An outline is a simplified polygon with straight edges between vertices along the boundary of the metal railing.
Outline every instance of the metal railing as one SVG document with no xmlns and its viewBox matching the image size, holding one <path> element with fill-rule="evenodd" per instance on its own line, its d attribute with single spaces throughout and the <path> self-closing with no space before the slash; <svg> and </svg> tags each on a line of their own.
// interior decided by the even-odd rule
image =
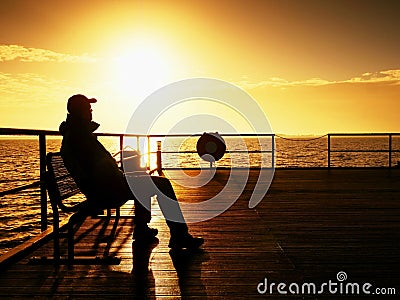
<svg viewBox="0 0 400 300">
<path fill-rule="evenodd" d="M 44 182 L 46 167 L 46 159 L 47 149 L 46 136 L 61 136 L 58 131 L 40 130 L 5 128 L 0 128 L 0 136 L 25 136 L 38 137 L 39 143 L 39 159 L 40 177 L 38 181 L 0 192 L 0 197 L 7 195 L 16 193 L 35 187 L 40 187 L 40 218 L 41 230 L 43 231 L 47 229 L 48 220 L 47 205 L 47 194 Z M 140 140 L 144 138 L 147 142 L 147 152 L 143 153 L 143 155 L 147 155 L 147 166 L 150 167 L 151 154 L 156 154 L 159 159 L 157 167 L 160 170 L 164 168 L 161 164 L 161 153 L 159 148 L 158 151 L 151 151 L 151 139 L 187 137 L 198 137 L 202 134 L 187 135 L 189 134 L 151 135 L 127 134 L 105 133 L 96 133 L 96 136 L 103 137 L 117 137 L 119 140 L 119 146 L 120 160 L 122 161 L 123 156 L 122 152 L 124 149 L 124 139 L 128 138 L 132 138 L 136 139 L 136 149 L 140 151 Z M 267 137 L 271 138 L 271 150 L 267 150 L 263 151 L 259 150 L 249 151 L 243 151 L 243 152 L 250 153 L 261 153 L 265 152 L 273 154 L 275 150 L 275 145 L 274 134 L 226 134 L 220 136 L 229 137 Z M 196 151 L 165 151 L 164 153 L 196 153 Z M 271 155 L 271 165 L 275 166 L 274 155 Z M 241 153 L 240 149 L 239 150 L 227 151 L 227 153 Z"/>
<path fill-rule="evenodd" d="M 335 133 L 331 134 L 327 134 L 327 164 L 328 168 L 332 168 L 332 154 L 341 152 L 346 153 L 388 153 L 388 168 L 393 166 L 392 162 L 393 154 L 400 152 L 398 149 L 393 149 L 393 137 L 400 137 L 400 133 L 371 133 L 367 134 L 363 133 Z M 27 189 L 35 187 L 40 187 L 41 227 L 42 232 L 47 229 L 47 194 L 44 182 L 44 178 L 46 170 L 46 159 L 47 149 L 46 138 L 49 136 L 61 136 L 58 131 L 24 129 L 4 128 L 0 128 L 0 136 L 33 136 L 38 137 L 39 145 L 39 157 L 40 179 L 38 181 L 0 192 L 0 197 L 5 195 L 14 194 Z M 161 170 L 164 168 L 161 164 L 161 147 L 155 151 L 151 151 L 151 139 L 176 138 L 200 137 L 202 134 L 187 135 L 189 134 L 157 135 L 121 134 L 111 133 L 98 133 L 97 136 L 118 138 L 119 142 L 118 146 L 121 153 L 120 160 L 122 160 L 122 150 L 124 150 L 125 139 L 132 138 L 136 140 L 136 149 L 140 150 L 141 141 L 143 138 L 147 143 L 147 150 L 142 152 L 147 158 L 147 166 L 150 166 L 151 155 L 157 154 L 158 162 L 157 169 Z M 387 149 L 332 149 L 332 139 L 338 137 L 383 137 L 387 138 Z M 275 167 L 275 155 L 276 143 L 275 139 L 278 137 L 273 134 L 220 134 L 224 137 L 241 137 L 245 138 L 256 137 L 271 138 L 271 146 L 269 150 L 228 150 L 227 153 L 261 153 L 265 152 L 271 154 L 271 167 Z M 179 153 L 188 154 L 193 154 L 197 151 L 163 151 L 162 154 L 175 154 Z"/>
<path fill-rule="evenodd" d="M 241 134 L 219 134 L 224 138 L 234 137 L 247 138 L 271 138 L 271 143 L 270 150 L 226 150 L 225 154 L 238 153 L 248 154 L 257 153 L 267 153 L 274 154 L 276 146 L 275 145 L 275 134 L 271 134 L 265 133 L 266 134 L 246 133 Z M 147 146 L 148 144 L 147 155 L 148 155 L 147 164 L 150 165 L 150 155 L 157 153 L 150 150 L 151 139 L 170 138 L 196 138 L 201 136 L 202 134 L 157 134 L 153 135 L 139 136 L 147 138 Z M 191 150 L 180 151 L 162 151 L 162 154 L 197 154 L 197 151 Z M 275 155 L 271 155 L 271 167 L 275 167 Z M 185 168 L 188 169 L 198 169 L 195 167 L 191 168 Z M 157 165 L 157 168 L 164 168 L 162 167 Z"/>
<path fill-rule="evenodd" d="M 327 135 L 328 139 L 327 152 L 328 168 L 332 168 L 331 163 L 332 153 L 388 153 L 388 167 L 391 168 L 392 166 L 392 161 L 393 153 L 398 153 L 400 150 L 396 149 L 393 149 L 393 137 L 400 137 L 400 133 L 335 133 Z M 332 149 L 332 138 L 335 137 L 383 137 L 387 138 L 387 143 L 388 149 L 340 149 L 338 150 Z"/>
</svg>

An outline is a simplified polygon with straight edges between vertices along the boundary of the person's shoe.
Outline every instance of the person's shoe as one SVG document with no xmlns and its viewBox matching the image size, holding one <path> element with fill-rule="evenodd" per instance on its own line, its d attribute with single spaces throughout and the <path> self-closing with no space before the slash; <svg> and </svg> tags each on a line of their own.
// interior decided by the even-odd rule
<svg viewBox="0 0 400 300">
<path fill-rule="evenodd" d="M 193 237 L 189 234 L 188 236 L 180 238 L 181 237 L 176 238 L 172 238 L 170 239 L 168 247 L 174 250 L 186 249 L 191 250 L 197 249 L 204 243 L 204 239 L 200 237 Z"/>
<path fill-rule="evenodd" d="M 137 241 L 154 241 L 158 233 L 158 229 L 145 226 L 147 227 L 143 227 L 135 228 L 135 230 L 133 236 L 133 238 Z"/>
</svg>

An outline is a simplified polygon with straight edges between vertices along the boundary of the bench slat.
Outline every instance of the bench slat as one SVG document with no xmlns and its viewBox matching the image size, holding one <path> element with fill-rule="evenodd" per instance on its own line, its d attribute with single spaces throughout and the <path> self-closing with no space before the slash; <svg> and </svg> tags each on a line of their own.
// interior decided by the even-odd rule
<svg viewBox="0 0 400 300">
<path fill-rule="evenodd" d="M 74 180 L 66 168 L 60 153 L 56 152 L 57 153 L 48 153 L 47 158 L 47 165 L 48 173 L 46 181 L 50 199 L 51 202 L 61 208 L 62 211 L 67 212 L 72 212 L 77 211 L 81 204 L 75 202 L 68 205 L 62 201 L 80 193 L 82 193 Z"/>
</svg>

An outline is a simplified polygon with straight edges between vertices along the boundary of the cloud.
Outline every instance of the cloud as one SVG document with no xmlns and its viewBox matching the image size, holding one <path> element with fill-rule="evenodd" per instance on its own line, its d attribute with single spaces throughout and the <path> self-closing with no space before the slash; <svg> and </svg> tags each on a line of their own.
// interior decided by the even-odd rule
<svg viewBox="0 0 400 300">
<path fill-rule="evenodd" d="M 41 75 L 30 73 L 16 74 L 0 73 L 0 105 L 14 105 L 20 102 L 33 101 L 36 103 L 44 103 L 48 101 L 54 101 L 61 93 L 66 95 L 74 89 L 71 88 L 69 83 L 63 80 L 56 80 Z M 9 98 L 11 102 L 4 101 Z"/>
<path fill-rule="evenodd" d="M 369 72 L 364 73 L 360 76 L 340 81 L 332 81 L 326 80 L 319 78 L 313 78 L 304 80 L 292 81 L 277 77 L 273 77 L 266 80 L 261 81 L 257 82 L 250 82 L 246 76 L 244 80 L 237 82 L 238 85 L 246 88 L 251 89 L 263 87 L 275 87 L 282 88 L 299 87 L 303 86 L 310 87 L 322 86 L 338 84 L 349 83 L 380 83 L 393 84 L 400 85 L 400 69 L 395 69 L 393 70 L 388 70 L 376 72 L 375 73 Z"/>
<path fill-rule="evenodd" d="M 78 56 L 67 54 L 55 52 L 50 50 L 34 48 L 27 48 L 22 46 L 16 45 L 0 45 L 0 62 L 10 61 L 33 62 L 60 62 L 83 63 L 89 63 L 97 61 L 96 57 L 86 54 L 80 55 Z"/>
<path fill-rule="evenodd" d="M 368 72 L 363 74 L 359 77 L 352 78 L 343 82 L 370 83 L 383 83 L 400 84 L 400 70 L 398 69 L 396 70 L 389 70 L 372 73 Z"/>
</svg>

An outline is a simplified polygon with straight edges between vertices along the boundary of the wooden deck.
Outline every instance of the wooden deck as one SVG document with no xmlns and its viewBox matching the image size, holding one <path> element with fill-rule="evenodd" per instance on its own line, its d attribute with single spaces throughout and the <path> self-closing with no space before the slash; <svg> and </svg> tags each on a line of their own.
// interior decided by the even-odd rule
<svg viewBox="0 0 400 300">
<path fill-rule="evenodd" d="M 113 231 L 113 221 L 107 222 L 100 218 L 88 219 L 81 227 L 76 236 L 79 241 L 76 247 L 77 255 L 100 255 L 107 253 L 122 257 L 122 264 L 113 266 L 87 265 L 61 266 L 57 268 L 51 265 L 32 265 L 28 263 L 30 257 L 51 255 L 52 247 L 50 242 L 0 273 L 0 297 L 37 298 L 138 298 L 161 299 L 192 298 L 233 299 L 267 297 L 281 298 L 276 289 L 272 295 L 258 295 L 257 286 L 266 276 L 269 282 L 297 283 L 312 282 L 316 284 L 330 280 L 338 282 L 336 276 L 339 271 L 346 272 L 348 279 L 343 282 L 371 283 L 373 287 L 396 288 L 397 296 L 400 292 L 400 170 L 374 169 L 328 169 L 301 170 L 276 170 L 274 180 L 268 193 L 260 204 L 254 209 L 248 209 L 248 202 L 259 171 L 251 171 L 250 178 L 244 191 L 232 207 L 221 215 L 208 221 L 189 225 L 191 233 L 205 238 L 204 250 L 194 253 L 170 254 L 167 246 L 169 237 L 168 229 L 156 206 L 151 226 L 159 229 L 159 243 L 149 247 L 132 244 L 133 222 L 131 218 L 122 218 L 115 230 L 115 238 L 111 240 L 106 237 Z M 202 188 L 190 189 L 175 185 L 178 198 L 187 201 L 198 201 L 208 199 L 222 189 L 229 176 L 229 171 L 218 171 L 216 178 Z M 330 294 L 326 291 L 322 296 L 335 298 L 347 296 Z M 132 214 L 131 206 L 126 205 L 123 214 L 128 215 Z M 169 177 L 178 178 L 179 173 L 169 172 Z M 235 195 L 238 191 L 233 187 L 231 194 Z M 317 298 L 306 294 L 305 298 Z"/>
</svg>

